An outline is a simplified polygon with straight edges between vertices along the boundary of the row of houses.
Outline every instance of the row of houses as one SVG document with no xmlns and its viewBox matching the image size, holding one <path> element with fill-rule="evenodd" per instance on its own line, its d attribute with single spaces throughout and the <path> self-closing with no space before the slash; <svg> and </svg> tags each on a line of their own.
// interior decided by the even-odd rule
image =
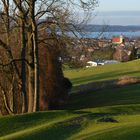
<svg viewBox="0 0 140 140">
<path fill-rule="evenodd" d="M 70 54 L 68 59 L 64 59 L 68 61 L 66 62 L 73 61 L 71 62 L 77 61 L 75 62 L 80 61 L 84 63 L 89 62 L 87 66 L 87 67 L 91 65 L 102 65 L 98 63 L 98 64 L 91 62 L 88 61 L 92 60 L 96 61 L 95 60 L 94 56 L 100 57 L 96 59 L 103 59 L 101 60 L 110 59 L 120 61 L 128 61 L 133 59 L 140 58 L 140 40 L 136 40 L 127 38 L 121 35 L 122 36 L 113 36 L 112 39 L 99 39 L 85 38 L 79 39 L 73 38 L 72 37 L 68 48 L 69 50 L 69 54 Z M 107 53 L 112 57 L 110 58 L 104 58 L 100 56 L 102 55 L 104 53 L 105 56 Z M 100 52 L 99 56 L 95 55 L 96 54 L 94 53 L 99 54 L 95 52 Z M 109 50 L 110 52 L 107 51 Z"/>
</svg>

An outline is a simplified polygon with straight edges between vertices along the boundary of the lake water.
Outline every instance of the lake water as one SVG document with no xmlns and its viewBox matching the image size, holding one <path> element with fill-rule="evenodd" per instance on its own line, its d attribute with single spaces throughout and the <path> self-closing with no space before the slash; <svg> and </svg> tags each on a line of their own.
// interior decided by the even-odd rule
<svg viewBox="0 0 140 140">
<path fill-rule="evenodd" d="M 77 33 L 77 37 L 78 35 L 81 39 L 81 37 L 84 38 L 104 38 L 111 39 L 113 35 L 114 36 L 117 36 L 122 35 L 126 37 L 132 38 L 136 37 L 140 37 L 140 31 L 136 32 L 102 32 L 104 33 L 98 32 L 91 32 L 79 33 L 81 34 Z M 75 36 L 71 34 L 73 33 L 68 32 L 67 35 L 72 36 L 74 37 Z"/>
<path fill-rule="evenodd" d="M 87 32 L 82 34 L 82 37 L 87 38 L 106 38 L 111 39 L 113 35 L 114 36 L 117 36 L 122 35 L 126 37 L 132 38 L 136 37 L 140 37 L 140 31 L 136 32 L 102 32 L 104 33 L 96 32 Z"/>
</svg>

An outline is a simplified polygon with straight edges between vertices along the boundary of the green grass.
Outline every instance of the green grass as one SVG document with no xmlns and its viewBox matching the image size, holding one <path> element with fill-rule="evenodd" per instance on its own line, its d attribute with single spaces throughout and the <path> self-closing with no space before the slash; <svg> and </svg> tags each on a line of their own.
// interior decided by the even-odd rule
<svg viewBox="0 0 140 140">
<path fill-rule="evenodd" d="M 116 79 L 122 76 L 131 76 L 140 77 L 140 59 L 137 60 L 124 63 L 115 64 L 109 65 L 100 66 L 91 68 L 87 68 L 74 70 L 68 70 L 64 71 L 65 76 L 69 78 L 72 82 L 74 86 L 88 83 L 92 82 L 99 81 L 107 80 Z"/>
<path fill-rule="evenodd" d="M 0 127 L 0 139 L 3 140 L 32 140 L 36 139 L 45 140 L 66 140 L 64 139 L 71 140 L 83 140 L 81 139 L 90 140 L 110 140 L 114 139 L 121 140 L 139 140 L 140 136 L 140 96 L 139 92 L 140 86 L 139 84 L 133 85 L 127 87 L 123 87 L 114 89 L 107 89 L 103 91 L 102 90 L 94 93 L 82 94 L 71 95 L 69 102 L 66 106 L 65 110 L 55 111 L 41 112 L 21 115 L 2 117 L 0 119 L 1 124 Z M 110 118 L 115 120 L 118 122 L 99 122 L 103 118 Z"/>
<path fill-rule="evenodd" d="M 58 110 L 34 113 L 19 115 L 12 116 L 0 117 L 0 140 L 62 140 L 140 140 L 140 84 L 131 85 L 118 88 L 99 90 L 94 92 L 81 94 L 71 94 L 68 102 L 62 110 Z M 118 64 L 118 74 L 120 70 L 120 76 L 126 70 L 132 76 L 139 76 L 137 66 L 140 67 L 138 64 L 140 60 L 132 62 L 126 63 L 123 64 L 129 66 L 132 65 L 131 70 L 124 67 L 125 66 L 120 67 L 122 64 Z M 89 70 L 81 70 L 75 77 L 82 76 L 84 77 L 87 76 L 82 74 L 86 71 L 89 78 L 92 73 L 93 69 L 87 69 Z M 100 75 L 101 73 L 105 76 L 100 70 L 108 67 L 108 71 L 111 71 L 112 65 L 98 68 L 97 67 L 96 72 Z M 94 80 L 105 80 L 101 78 Z M 76 70 L 72 75 L 77 74 Z M 93 71 L 93 75 L 97 75 Z M 71 79 L 75 79 L 74 75 Z M 117 72 L 117 65 L 115 65 L 116 69 Z M 88 79 L 86 82 L 90 82 Z M 134 72 L 137 71 L 137 73 Z"/>
<path fill-rule="evenodd" d="M 100 107 L 113 105 L 117 105 L 134 104 L 139 104 L 140 102 L 140 84 L 135 84 L 133 85 L 125 86 L 121 88 L 117 88 L 109 89 L 100 90 L 90 93 L 83 94 L 85 93 L 79 94 L 75 94 L 71 95 L 67 104 L 65 108 L 70 109 L 79 109 Z"/>
</svg>

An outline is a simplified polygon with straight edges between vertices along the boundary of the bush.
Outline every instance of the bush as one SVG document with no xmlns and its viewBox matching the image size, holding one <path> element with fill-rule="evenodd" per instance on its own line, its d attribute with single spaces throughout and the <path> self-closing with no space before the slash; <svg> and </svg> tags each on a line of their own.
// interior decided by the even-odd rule
<svg viewBox="0 0 140 140">
<path fill-rule="evenodd" d="M 103 48 L 99 50 L 95 50 L 92 55 L 93 60 L 98 60 L 96 59 L 105 60 L 112 60 L 113 59 L 114 49 L 109 47 L 107 48 Z"/>
</svg>

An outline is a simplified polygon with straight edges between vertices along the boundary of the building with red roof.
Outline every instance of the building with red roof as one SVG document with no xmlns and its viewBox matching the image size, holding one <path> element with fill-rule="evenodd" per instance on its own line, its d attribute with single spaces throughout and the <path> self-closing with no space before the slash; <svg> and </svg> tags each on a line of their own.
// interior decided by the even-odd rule
<svg viewBox="0 0 140 140">
<path fill-rule="evenodd" d="M 121 34 L 121 36 L 113 36 L 112 39 L 112 43 L 115 44 L 122 44 L 124 42 L 124 38 Z"/>
</svg>

